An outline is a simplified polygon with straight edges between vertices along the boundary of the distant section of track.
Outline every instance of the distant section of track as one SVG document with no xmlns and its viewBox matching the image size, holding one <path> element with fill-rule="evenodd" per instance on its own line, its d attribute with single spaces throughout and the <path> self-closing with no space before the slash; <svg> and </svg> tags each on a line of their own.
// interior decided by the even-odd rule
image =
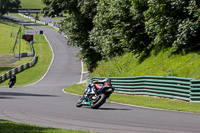
<svg viewBox="0 0 200 133">
<path fill-rule="evenodd" d="M 199 133 L 200 129 L 199 122 L 200 124 L 200 114 L 187 113 L 171 111 L 167 111 L 148 109 L 106 102 L 100 109 L 94 110 L 88 107 L 78 108 L 75 106 L 78 96 L 63 93 L 62 89 L 66 87 L 79 82 L 80 80 L 81 68 L 81 64 L 76 55 L 78 49 L 66 46 L 67 42 L 64 37 L 55 31 L 48 28 L 33 25 L 26 23 L 36 29 L 43 30 L 45 35 L 49 42 L 54 52 L 54 59 L 48 72 L 42 80 L 33 85 L 22 87 L 14 87 L 11 89 L 7 87 L 0 87 L 0 119 L 4 119 L 38 125 L 60 128 L 95 131 L 107 133 L 179 133 Z"/>
</svg>

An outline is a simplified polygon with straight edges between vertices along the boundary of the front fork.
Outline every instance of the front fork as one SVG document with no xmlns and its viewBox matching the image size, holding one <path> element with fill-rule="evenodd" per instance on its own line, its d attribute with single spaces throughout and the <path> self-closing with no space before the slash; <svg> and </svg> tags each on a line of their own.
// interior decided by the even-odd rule
<svg viewBox="0 0 200 133">
<path fill-rule="evenodd" d="M 87 98 L 87 94 L 92 91 L 92 88 L 88 86 L 87 85 L 87 89 L 86 87 L 83 97 L 83 100 L 87 101 L 88 99 Z"/>
</svg>

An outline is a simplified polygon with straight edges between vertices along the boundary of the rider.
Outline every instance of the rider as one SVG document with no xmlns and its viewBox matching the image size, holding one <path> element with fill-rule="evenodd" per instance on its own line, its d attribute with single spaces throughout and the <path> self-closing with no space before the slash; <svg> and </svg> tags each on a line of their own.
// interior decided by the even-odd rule
<svg viewBox="0 0 200 133">
<path fill-rule="evenodd" d="M 10 81 L 8 82 L 12 82 L 14 85 L 16 82 L 16 77 L 15 73 L 12 73 L 11 78 L 10 76 Z"/>
<path fill-rule="evenodd" d="M 86 99 L 87 95 L 88 94 L 94 94 L 96 90 L 97 89 L 101 89 L 99 88 L 103 87 L 97 84 L 103 84 L 103 86 L 111 86 L 111 80 L 109 78 L 105 78 L 104 80 L 95 81 L 95 82 L 89 84 L 86 89 L 83 96 L 83 101 L 87 102 L 87 97 Z"/>
</svg>

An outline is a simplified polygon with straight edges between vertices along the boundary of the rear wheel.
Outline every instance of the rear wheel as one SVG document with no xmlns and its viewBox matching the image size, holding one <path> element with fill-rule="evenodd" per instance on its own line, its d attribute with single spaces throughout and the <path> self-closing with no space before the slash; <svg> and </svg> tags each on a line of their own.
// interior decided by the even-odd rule
<svg viewBox="0 0 200 133">
<path fill-rule="evenodd" d="M 91 104 L 91 108 L 96 109 L 97 109 L 106 102 L 106 98 L 105 94 L 101 93 L 103 94 L 98 95 L 96 99 L 94 100 L 92 100 Z"/>
</svg>

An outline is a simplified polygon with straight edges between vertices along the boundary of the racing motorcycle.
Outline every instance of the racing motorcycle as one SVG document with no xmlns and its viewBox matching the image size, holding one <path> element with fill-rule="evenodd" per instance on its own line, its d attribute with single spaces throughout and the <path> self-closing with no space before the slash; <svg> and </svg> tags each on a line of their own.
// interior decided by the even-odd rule
<svg viewBox="0 0 200 133">
<path fill-rule="evenodd" d="M 15 82 L 11 80 L 9 82 L 9 88 L 13 88 L 11 87 L 14 86 Z"/>
<path fill-rule="evenodd" d="M 110 79 L 104 79 L 106 80 L 98 81 L 94 82 L 89 84 L 86 89 L 83 96 L 79 99 L 76 105 L 77 107 L 86 106 L 91 106 L 92 109 L 97 109 L 105 103 L 107 98 L 109 98 L 112 93 L 113 93 L 114 89 L 111 85 L 110 83 Z M 105 85 L 101 86 L 97 83 L 102 83 Z"/>
<path fill-rule="evenodd" d="M 13 87 L 16 82 L 16 77 L 14 73 L 11 75 L 11 77 L 8 84 L 10 89 L 11 87 L 12 89 L 12 85 Z"/>
</svg>

